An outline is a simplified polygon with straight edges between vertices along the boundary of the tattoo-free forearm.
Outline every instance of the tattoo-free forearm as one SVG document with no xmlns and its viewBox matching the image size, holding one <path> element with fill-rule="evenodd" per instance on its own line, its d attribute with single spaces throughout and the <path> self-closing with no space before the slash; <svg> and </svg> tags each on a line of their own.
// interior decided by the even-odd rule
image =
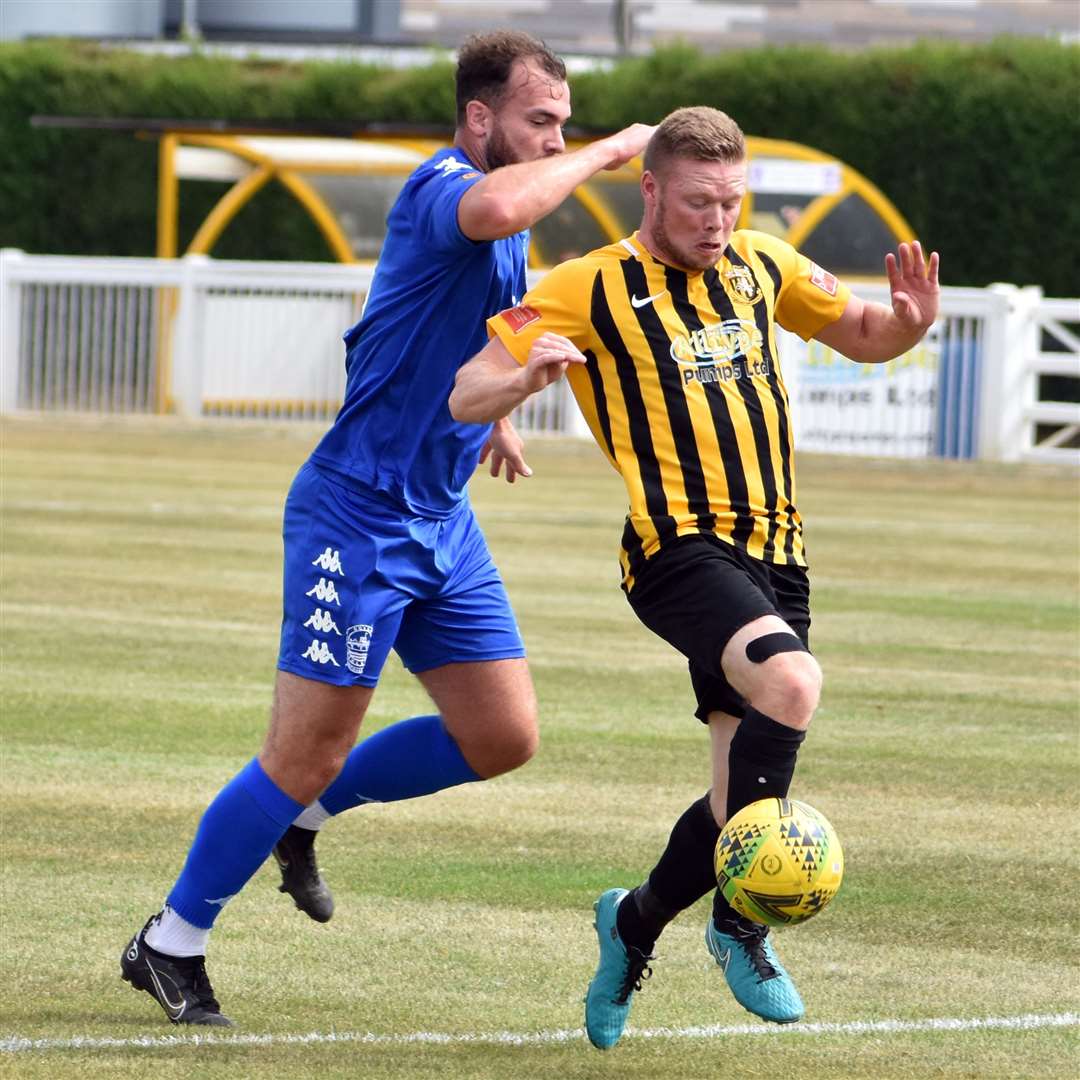
<svg viewBox="0 0 1080 1080">
<path fill-rule="evenodd" d="M 449 399 L 449 410 L 454 419 L 462 423 L 487 423 L 497 421 L 509 415 L 531 393 L 523 382 L 521 369 L 514 370 L 490 363 L 478 356 L 458 369 L 454 387 Z"/>
<path fill-rule="evenodd" d="M 460 211 L 463 230 L 474 239 L 491 239 L 516 233 L 530 227 L 559 206 L 577 186 L 617 159 L 618 155 L 609 140 L 599 140 L 571 153 L 555 155 L 534 161 L 505 166 L 490 172 L 465 195 Z"/>
<path fill-rule="evenodd" d="M 863 309 L 858 340 L 850 358 L 862 363 L 877 363 L 889 361 L 910 350 L 925 336 L 928 326 L 908 324 L 901 321 L 891 309 L 881 304 L 867 302 Z"/>
</svg>

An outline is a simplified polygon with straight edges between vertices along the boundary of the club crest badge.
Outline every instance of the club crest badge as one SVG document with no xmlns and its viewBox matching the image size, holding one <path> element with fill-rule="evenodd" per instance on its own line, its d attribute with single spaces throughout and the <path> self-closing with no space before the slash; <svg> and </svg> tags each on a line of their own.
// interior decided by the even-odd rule
<svg viewBox="0 0 1080 1080">
<path fill-rule="evenodd" d="M 349 671 L 358 674 L 364 674 L 370 648 L 373 631 L 373 626 L 369 624 L 358 624 L 347 627 L 346 636 L 346 665 Z"/>
<path fill-rule="evenodd" d="M 734 266 L 723 273 L 729 284 L 730 289 L 745 303 L 753 303 L 760 299 L 762 294 L 757 282 L 749 268 L 744 266 Z"/>
</svg>

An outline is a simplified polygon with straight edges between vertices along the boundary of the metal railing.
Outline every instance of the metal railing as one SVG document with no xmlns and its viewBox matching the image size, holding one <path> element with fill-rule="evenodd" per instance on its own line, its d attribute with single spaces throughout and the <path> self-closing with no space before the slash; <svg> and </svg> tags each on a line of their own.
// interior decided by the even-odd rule
<svg viewBox="0 0 1080 1080">
<path fill-rule="evenodd" d="M 1032 319 L 1035 323 L 1037 340 L 1032 355 L 1023 421 L 1025 426 L 1024 441 L 1031 444 L 1027 456 L 1045 460 L 1059 460 L 1061 452 L 1080 447 L 1080 404 L 1076 394 L 1069 395 L 1070 401 L 1055 400 L 1065 395 L 1053 387 L 1080 386 L 1080 305 L 1077 301 L 1032 297 Z"/>
<path fill-rule="evenodd" d="M 340 404 L 344 388 L 342 332 L 358 318 L 373 270 L 362 265 L 219 262 L 197 255 L 178 260 L 30 256 L 7 250 L 0 252 L 0 393 L 3 408 L 108 412 L 180 412 L 193 416 L 233 415 L 331 418 Z"/>
<path fill-rule="evenodd" d="M 177 260 L 38 256 L 0 250 L 0 410 L 180 413 L 195 417 L 232 416 L 330 420 L 341 402 L 345 380 L 341 332 L 358 319 L 373 273 L 371 266 L 219 261 L 196 255 Z M 806 450 L 903 456 L 977 457 L 1080 462 L 1080 300 L 1045 299 L 1038 289 L 999 285 L 986 289 L 943 289 L 941 317 L 917 349 L 884 365 L 856 365 L 820 345 L 780 332 L 781 363 L 793 409 L 797 445 Z M 514 420 L 525 432 L 585 435 L 588 429 L 562 380 L 522 405 Z M 888 303 L 885 285 L 859 285 L 856 290 L 867 299 Z"/>
<path fill-rule="evenodd" d="M 155 409 L 159 377 L 159 338 L 161 306 L 158 287 L 152 283 L 154 260 L 130 260 L 122 272 L 104 271 L 102 266 L 65 260 L 53 266 L 38 263 L 32 277 L 18 274 L 19 262 L 4 255 L 1 304 L 4 408 L 73 409 L 99 412 L 147 412 Z"/>
</svg>

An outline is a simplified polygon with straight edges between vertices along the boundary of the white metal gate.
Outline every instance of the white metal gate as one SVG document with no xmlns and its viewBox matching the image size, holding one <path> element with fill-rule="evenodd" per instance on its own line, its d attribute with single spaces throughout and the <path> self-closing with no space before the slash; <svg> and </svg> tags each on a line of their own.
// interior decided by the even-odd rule
<svg viewBox="0 0 1080 1080">
<path fill-rule="evenodd" d="M 40 410 L 69 409 L 103 412 L 142 412 L 155 410 L 159 372 L 160 293 L 157 286 L 147 283 L 146 267 L 127 267 L 128 273 L 102 275 L 98 269 L 68 267 L 63 273 L 42 272 L 13 284 L 9 276 L 2 309 L 4 343 L 6 406 Z"/>
<path fill-rule="evenodd" d="M 33 256 L 5 249 L 0 254 L 0 408 L 108 412 L 179 412 L 192 416 L 247 416 L 331 419 L 344 391 L 344 355 L 340 334 L 359 317 L 373 268 L 359 265 L 226 262 L 193 255 L 177 260 Z M 793 407 L 797 445 L 806 450 L 900 456 L 1019 458 L 1080 463 L 1080 300 L 1045 299 L 1039 289 L 1000 285 L 985 289 L 943 289 L 941 317 L 917 349 L 884 365 L 856 365 L 818 344 L 781 333 L 781 360 Z M 563 380 L 526 402 L 514 417 L 523 431 L 581 435 L 588 432 Z M 858 285 L 859 295 L 888 303 L 886 286 Z"/>
</svg>

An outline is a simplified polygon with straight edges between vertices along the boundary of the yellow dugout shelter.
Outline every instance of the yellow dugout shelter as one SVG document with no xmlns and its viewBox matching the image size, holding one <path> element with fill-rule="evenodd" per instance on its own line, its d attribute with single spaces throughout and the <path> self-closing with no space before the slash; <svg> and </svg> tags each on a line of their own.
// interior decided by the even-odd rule
<svg viewBox="0 0 1080 1080">
<path fill-rule="evenodd" d="M 168 259 L 184 253 L 208 254 L 239 212 L 270 182 L 279 182 L 299 201 L 321 231 L 334 258 L 342 262 L 376 260 L 384 237 L 386 216 L 404 180 L 416 166 L 448 142 L 444 139 L 408 135 L 364 134 L 349 138 L 270 133 L 173 130 L 160 131 L 157 254 Z M 844 277 L 882 277 L 884 253 L 915 234 L 899 212 L 877 187 L 851 167 L 829 155 L 797 143 L 748 136 L 749 182 L 739 225 L 778 235 L 820 264 Z M 530 264 L 535 268 L 552 265 L 627 235 L 637 227 L 641 217 L 640 159 L 612 172 L 599 172 L 534 229 Z M 178 251 L 178 217 L 184 182 L 223 181 L 232 184 L 200 225 L 185 252 Z M 583 145 L 576 139 L 567 148 Z"/>
</svg>

